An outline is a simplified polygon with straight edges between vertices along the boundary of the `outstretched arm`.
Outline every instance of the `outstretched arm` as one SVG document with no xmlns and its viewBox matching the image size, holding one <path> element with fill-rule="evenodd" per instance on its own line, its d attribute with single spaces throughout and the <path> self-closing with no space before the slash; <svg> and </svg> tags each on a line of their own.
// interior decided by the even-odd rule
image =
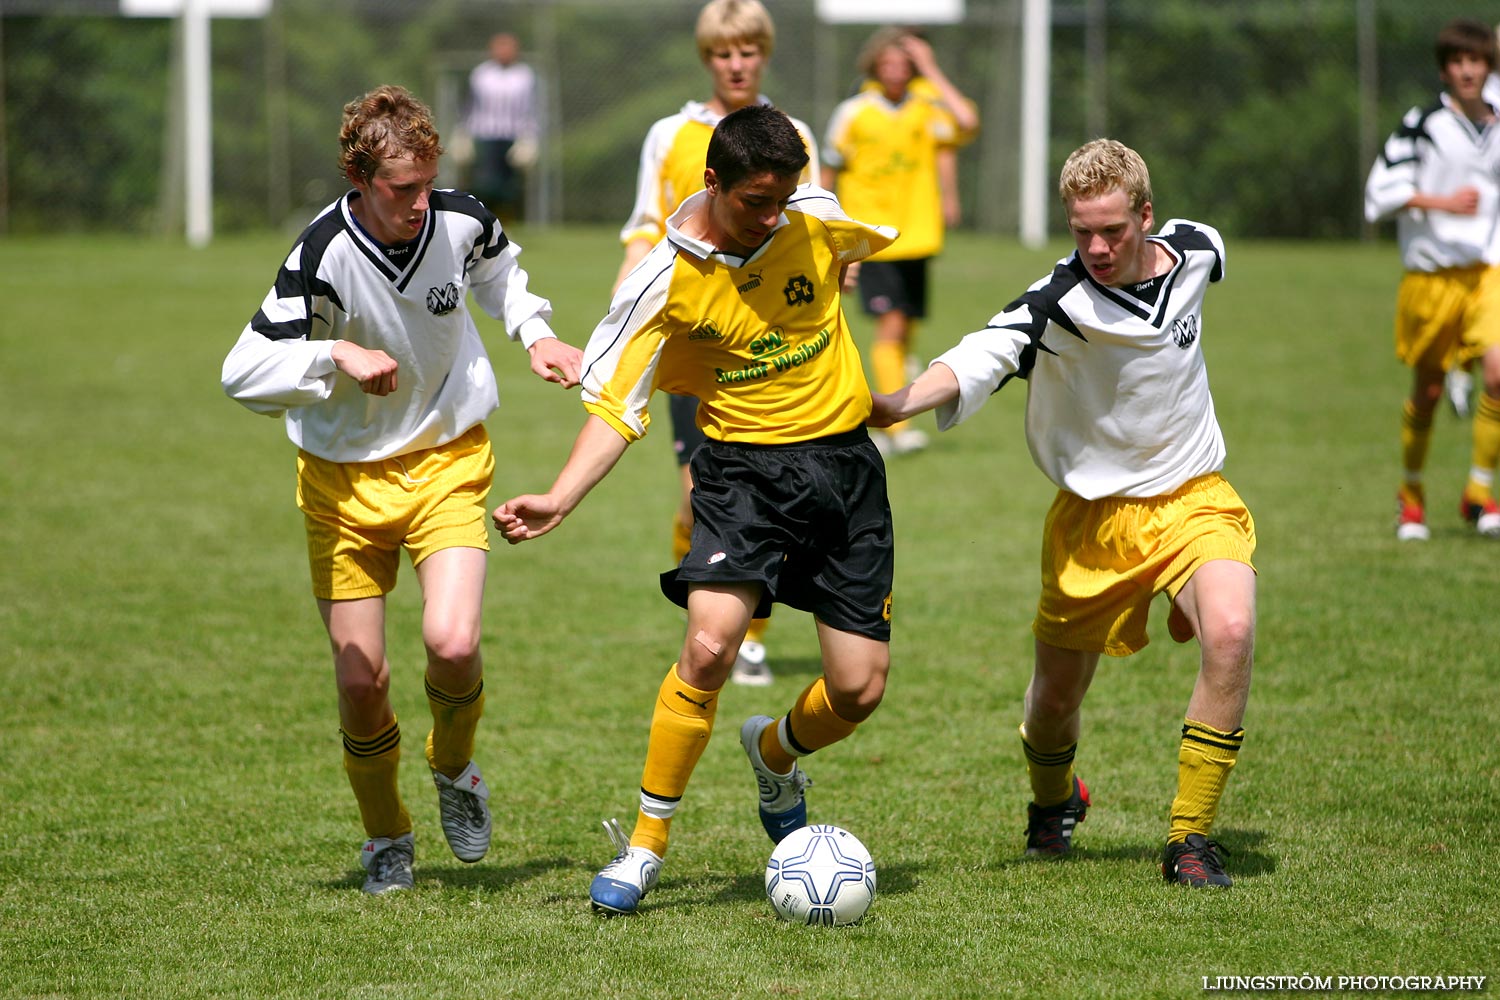
<svg viewBox="0 0 1500 1000">
<path fill-rule="evenodd" d="M 883 427 L 898 423 L 957 399 L 960 391 L 959 381 L 952 369 L 940 362 L 935 362 L 912 382 L 890 394 L 872 393 L 872 414 L 868 421 L 871 426 Z"/>
<path fill-rule="evenodd" d="M 531 368 L 535 374 L 547 381 L 555 383 L 566 389 L 579 385 L 582 355 L 580 350 L 554 337 L 547 337 L 535 341 L 528 350 L 531 360 Z"/>
<path fill-rule="evenodd" d="M 601 417 L 590 414 L 575 440 L 572 452 L 549 492 L 542 495 L 521 495 L 506 501 L 492 513 L 495 525 L 509 543 L 514 544 L 543 535 L 555 528 L 610 471 L 627 448 L 629 441 Z"/>
</svg>

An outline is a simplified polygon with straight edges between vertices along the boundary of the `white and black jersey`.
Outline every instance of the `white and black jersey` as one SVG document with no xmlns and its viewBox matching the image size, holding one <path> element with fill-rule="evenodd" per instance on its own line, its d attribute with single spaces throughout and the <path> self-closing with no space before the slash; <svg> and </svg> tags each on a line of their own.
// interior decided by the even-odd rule
<svg viewBox="0 0 1500 1000">
<path fill-rule="evenodd" d="M 335 462 L 373 461 L 447 443 L 490 416 L 499 403 L 494 373 L 465 298 L 469 291 L 487 314 L 503 321 L 508 336 L 528 346 L 550 335 L 550 302 L 527 291 L 528 276 L 515 260 L 520 248 L 509 241 L 495 217 L 475 198 L 451 191 L 433 191 L 420 236 L 399 248 L 383 247 L 368 236 L 352 216 L 350 205 L 360 194 L 351 191 L 321 213 L 298 238 L 265 299 L 223 364 L 222 383 L 227 394 L 256 412 L 285 416 L 288 437 L 307 452 Z M 386 353 L 398 362 L 397 389 L 387 396 L 367 395 L 353 379 L 339 376 L 332 359 L 332 345 L 340 339 Z"/>
<path fill-rule="evenodd" d="M 994 391 L 1016 376 L 1028 380 L 1026 427 L 1029 448 L 1038 467 L 1059 487 L 1087 499 L 1116 496 L 1145 498 L 1167 494 L 1194 478 L 1222 469 L 1226 450 L 1216 418 L 1201 347 L 1203 298 L 1208 286 L 1224 276 L 1224 247 L 1218 231 L 1198 223 L 1174 219 L 1149 239 L 1166 249 L 1175 262 L 1170 271 L 1133 289 L 1106 287 L 1092 279 L 1076 252 L 1058 263 L 1052 273 L 935 361 L 951 367 L 960 385 L 960 397 L 937 410 L 939 428 L 945 430 L 973 415 Z"/>
<path fill-rule="evenodd" d="M 1476 124 L 1463 114 L 1445 92 L 1432 105 L 1409 109 L 1399 128 L 1388 137 L 1368 176 L 1365 192 L 1365 216 L 1371 222 L 1394 217 L 1404 266 L 1411 271 L 1431 272 L 1448 268 L 1500 262 L 1500 144 L 1500 123 Z M 1404 208 L 1416 193 L 1446 196 L 1466 187 L 1476 188 L 1480 194 L 1477 214 L 1469 216 L 1439 211 Z"/>
</svg>

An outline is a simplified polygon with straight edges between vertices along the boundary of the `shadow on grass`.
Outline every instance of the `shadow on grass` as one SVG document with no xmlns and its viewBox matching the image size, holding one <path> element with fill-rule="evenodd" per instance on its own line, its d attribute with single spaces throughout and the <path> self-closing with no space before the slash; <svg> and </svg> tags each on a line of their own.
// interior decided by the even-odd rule
<svg viewBox="0 0 1500 1000">
<path fill-rule="evenodd" d="M 597 864 L 560 856 L 523 862 L 507 866 L 491 864 L 483 861 L 471 866 L 438 870 L 425 869 L 420 860 L 414 865 L 414 879 L 416 888 L 474 890 L 502 892 L 549 872 L 566 869 L 592 873 L 597 869 Z M 329 880 L 322 883 L 325 888 L 338 890 L 363 887 L 365 876 L 364 872 L 353 872 L 338 880 Z"/>
<path fill-rule="evenodd" d="M 1095 863 L 1140 862 L 1156 867 L 1160 865 L 1162 850 L 1160 841 L 1147 844 L 1123 845 L 1102 849 L 1092 849 L 1082 842 L 1064 858 L 1039 858 L 1019 854 L 1013 857 L 999 859 L 988 866 L 991 870 L 1004 870 L 1029 865 L 1087 865 Z M 1235 880 L 1256 878 L 1272 874 L 1277 870 L 1277 859 L 1259 848 L 1267 838 L 1265 831 L 1231 828 L 1214 833 L 1214 838 L 1221 846 L 1225 870 Z"/>
<path fill-rule="evenodd" d="M 732 874 L 692 876 L 672 887 L 670 873 L 666 873 L 663 887 L 674 888 L 675 892 L 656 891 L 642 903 L 642 910 L 656 909 L 667 910 L 679 907 L 734 905 L 764 900 L 766 895 L 764 873 L 759 871 Z M 882 867 L 877 871 L 877 897 L 905 894 L 915 888 L 921 865 L 901 864 Z"/>
</svg>

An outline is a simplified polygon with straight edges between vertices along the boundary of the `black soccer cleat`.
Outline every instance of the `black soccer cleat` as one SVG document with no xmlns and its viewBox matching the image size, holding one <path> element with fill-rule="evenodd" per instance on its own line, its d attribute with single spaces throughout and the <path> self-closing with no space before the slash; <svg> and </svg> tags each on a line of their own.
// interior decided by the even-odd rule
<svg viewBox="0 0 1500 1000">
<path fill-rule="evenodd" d="M 1068 800 L 1054 806 L 1039 807 L 1034 803 L 1028 804 L 1028 817 L 1026 854 L 1031 856 L 1062 857 L 1070 851 L 1074 827 L 1085 819 L 1090 802 L 1089 792 L 1083 782 L 1075 776 L 1073 793 Z"/>
<path fill-rule="evenodd" d="M 1217 843 L 1200 834 L 1189 834 L 1185 841 L 1167 844 L 1164 849 L 1161 869 L 1165 881 L 1193 887 L 1228 888 L 1232 886 L 1232 880 L 1224 871 L 1220 854 L 1224 849 Z"/>
</svg>

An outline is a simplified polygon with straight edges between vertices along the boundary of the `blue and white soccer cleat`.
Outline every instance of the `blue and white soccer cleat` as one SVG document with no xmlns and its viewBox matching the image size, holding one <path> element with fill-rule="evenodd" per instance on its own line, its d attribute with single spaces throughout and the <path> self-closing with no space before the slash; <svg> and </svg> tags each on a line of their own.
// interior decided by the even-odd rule
<svg viewBox="0 0 1500 1000">
<path fill-rule="evenodd" d="M 597 874 L 591 882 L 589 893 L 594 911 L 610 916 L 634 914 L 642 898 L 657 884 L 663 859 L 648 849 L 632 846 L 616 820 L 612 819 L 602 823 L 617 850 L 616 857 Z"/>
<path fill-rule="evenodd" d="M 807 825 L 807 818 L 804 789 L 811 781 L 794 761 L 791 773 L 779 774 L 773 771 L 764 763 L 759 747 L 761 734 L 767 726 L 775 724 L 775 720 L 763 715 L 750 717 L 742 726 L 740 738 L 757 780 L 759 791 L 759 814 L 763 827 L 772 841 L 778 843 L 793 831 Z"/>
</svg>

